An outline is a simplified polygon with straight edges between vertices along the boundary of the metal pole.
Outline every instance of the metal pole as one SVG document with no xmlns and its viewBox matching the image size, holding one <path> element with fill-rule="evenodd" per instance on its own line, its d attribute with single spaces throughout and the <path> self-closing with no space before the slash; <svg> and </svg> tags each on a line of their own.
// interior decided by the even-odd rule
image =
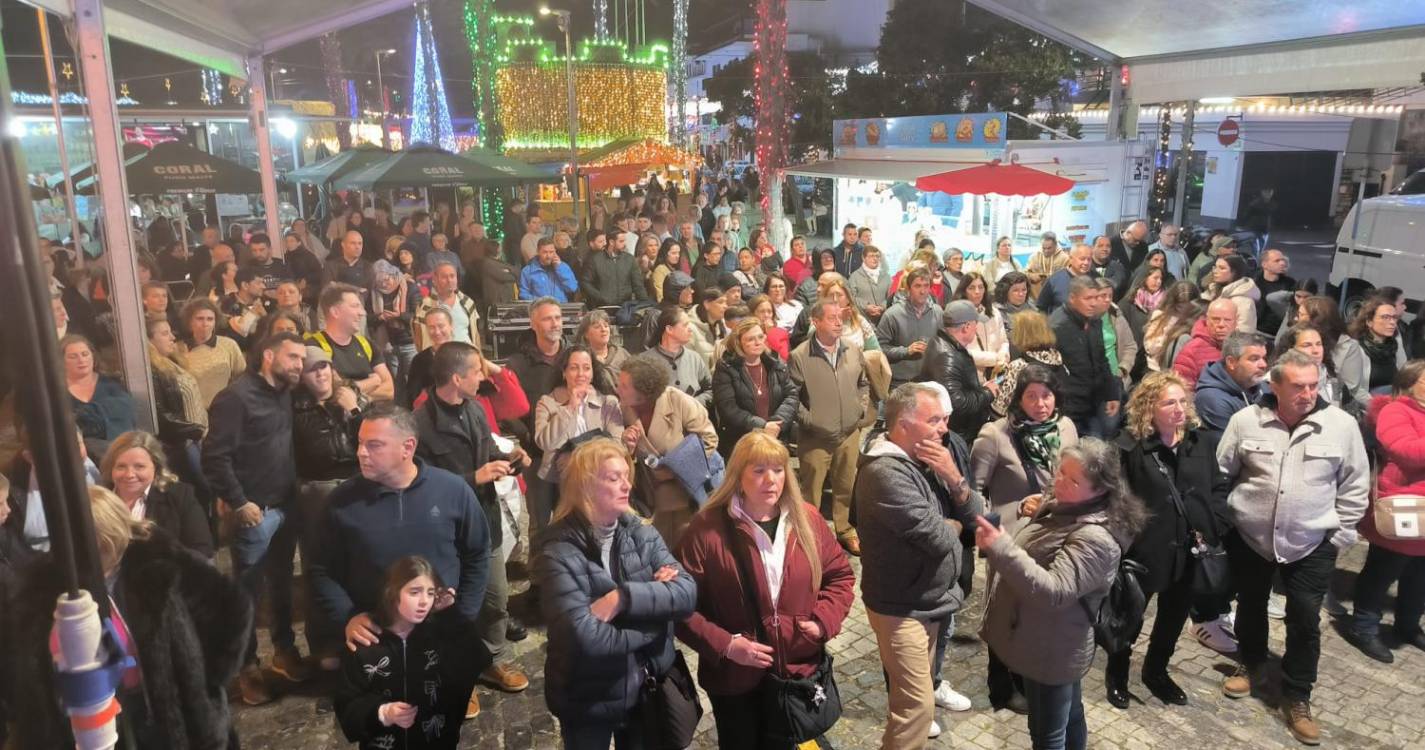
<svg viewBox="0 0 1425 750">
<path fill-rule="evenodd" d="M 381 117 L 380 117 L 382 141 L 382 147 L 390 151 L 391 145 L 387 119 L 387 110 L 381 61 L 384 51 L 376 51 L 375 56 L 377 72 L 378 95 Z"/>
<path fill-rule="evenodd" d="M 270 135 L 270 125 L 267 108 L 266 78 L 263 74 L 264 58 L 259 55 L 248 58 L 247 62 L 251 92 L 249 97 L 250 123 L 254 130 L 258 151 L 260 182 L 268 235 L 271 242 L 279 244 L 278 240 L 281 236 L 281 225 L 278 207 L 275 170 Z"/>
<path fill-rule="evenodd" d="M 578 134 L 578 115 L 571 38 L 571 18 L 569 12 L 561 11 L 558 16 L 559 24 L 564 32 L 565 42 L 567 87 L 570 141 L 571 187 L 571 198 L 573 217 L 577 224 L 580 216 L 579 204 L 581 191 L 578 176 L 577 138 Z"/>
<path fill-rule="evenodd" d="M 1176 184 L 1173 214 L 1173 223 L 1179 227 L 1183 226 L 1187 201 L 1187 191 L 1188 174 L 1191 168 L 1195 109 L 1196 100 L 1187 101 L 1180 138 L 1180 154 Z"/>
<path fill-rule="evenodd" d="M 85 251 L 81 243 L 82 229 L 74 195 L 74 190 L 63 127 L 63 122 L 57 82 L 53 61 L 53 54 L 46 16 L 43 9 L 37 8 L 36 11 L 54 120 L 55 120 L 58 152 L 65 188 L 65 202 L 71 225 L 71 235 L 75 248 L 75 263 L 77 267 L 83 267 L 85 263 Z"/>
<path fill-rule="evenodd" d="M 1116 141 L 1121 139 L 1123 132 L 1122 118 L 1123 114 L 1124 92 L 1121 69 L 1118 65 L 1110 66 L 1109 107 L 1105 140 L 1110 141 Z"/>
<path fill-rule="evenodd" d="M 108 264 L 111 298 L 125 384 L 135 401 L 139 426 L 150 431 L 156 426 L 147 355 L 147 343 L 137 274 L 136 257 L 129 213 L 128 193 L 108 40 L 103 14 L 103 0 L 71 0 L 75 25 L 82 86 L 88 98 L 94 148 L 94 164 L 102 219 L 104 256 Z"/>
</svg>

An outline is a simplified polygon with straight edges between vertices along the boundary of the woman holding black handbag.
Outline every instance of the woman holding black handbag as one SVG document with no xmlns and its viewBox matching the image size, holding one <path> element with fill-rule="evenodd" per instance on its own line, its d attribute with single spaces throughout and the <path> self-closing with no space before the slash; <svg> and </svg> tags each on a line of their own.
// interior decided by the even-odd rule
<svg viewBox="0 0 1425 750">
<path fill-rule="evenodd" d="M 1148 571 L 1139 579 L 1145 594 L 1158 596 L 1158 608 L 1142 670 L 1143 684 L 1165 704 L 1186 705 L 1187 695 L 1169 676 L 1167 667 L 1196 596 L 1222 595 L 1227 589 L 1226 558 L 1219 540 L 1227 527 L 1225 507 L 1229 486 L 1216 461 L 1217 434 L 1200 429 L 1189 387 L 1177 373 L 1166 371 L 1149 375 L 1132 394 L 1127 407 L 1127 426 L 1118 442 L 1123 464 L 1123 477 L 1133 493 L 1145 501 L 1152 517 L 1127 553 L 1129 558 L 1142 564 Z M 1131 650 L 1109 654 L 1105 680 L 1109 702 L 1119 709 L 1129 706 L 1128 679 Z"/>
<path fill-rule="evenodd" d="M 786 750 L 826 733 L 840 716 L 840 702 L 826 645 L 839 632 L 854 600 L 854 575 L 845 553 L 814 507 L 805 503 L 793 478 L 787 447 L 775 438 L 761 431 L 746 434 L 734 448 L 724 483 L 692 521 L 676 550 L 680 561 L 699 586 L 698 606 L 691 617 L 677 625 L 678 638 L 699 652 L 699 682 L 711 699 L 720 748 L 727 750 Z"/>
<path fill-rule="evenodd" d="M 629 497 L 632 486 L 632 461 L 625 449 L 613 439 L 595 438 L 576 447 L 562 474 L 560 503 L 536 547 L 531 580 L 539 587 L 541 611 L 548 626 L 548 647 L 544 668 L 546 705 L 559 722 L 563 745 L 568 750 L 607 750 L 611 740 L 617 750 L 657 750 L 690 745 L 698 714 L 696 692 L 683 659 L 673 643 L 673 624 L 690 616 L 696 600 L 696 583 L 678 564 L 657 533 L 629 509 Z"/>
</svg>

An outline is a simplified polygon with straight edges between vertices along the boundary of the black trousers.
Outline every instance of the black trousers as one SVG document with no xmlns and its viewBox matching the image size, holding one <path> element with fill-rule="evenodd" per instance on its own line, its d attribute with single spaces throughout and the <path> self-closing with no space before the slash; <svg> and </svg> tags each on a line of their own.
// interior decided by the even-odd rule
<svg viewBox="0 0 1425 750">
<path fill-rule="evenodd" d="M 1143 674 L 1159 674 L 1165 672 L 1195 599 L 1192 589 L 1193 573 L 1190 566 L 1187 573 L 1163 591 L 1156 594 L 1158 605 L 1143 666 Z M 1126 681 L 1130 665 L 1131 649 L 1108 656 L 1107 677 Z"/>
<path fill-rule="evenodd" d="M 997 709 L 1005 707 L 1015 693 L 1024 694 L 1025 688 L 1024 681 L 1021 675 L 1013 673 L 992 649 L 987 648 L 988 664 L 986 681 L 992 706 Z"/>
<path fill-rule="evenodd" d="M 709 695 L 718 736 L 719 750 L 791 750 L 791 745 L 769 741 L 766 736 L 767 719 L 759 699 L 760 691 L 754 690 L 744 694 L 735 696 Z"/>
<path fill-rule="evenodd" d="M 1366 561 L 1356 580 L 1352 626 L 1358 633 L 1377 635 L 1385 607 L 1390 584 L 1398 582 L 1395 604 L 1395 631 L 1403 637 L 1410 638 L 1421 631 L 1421 617 L 1425 610 L 1425 557 L 1408 556 L 1371 543 L 1368 550 Z"/>
<path fill-rule="evenodd" d="M 1310 700 L 1312 688 L 1316 680 L 1320 651 L 1320 609 L 1335 567 L 1337 548 L 1326 539 L 1304 558 L 1294 562 L 1281 564 L 1261 556 L 1234 533 L 1227 540 L 1229 559 L 1238 591 L 1238 608 L 1235 627 L 1242 663 L 1251 669 L 1259 665 L 1267 658 L 1268 630 L 1266 608 L 1274 573 L 1280 573 L 1286 597 L 1286 644 L 1282 659 L 1282 694 L 1287 701 Z"/>
</svg>

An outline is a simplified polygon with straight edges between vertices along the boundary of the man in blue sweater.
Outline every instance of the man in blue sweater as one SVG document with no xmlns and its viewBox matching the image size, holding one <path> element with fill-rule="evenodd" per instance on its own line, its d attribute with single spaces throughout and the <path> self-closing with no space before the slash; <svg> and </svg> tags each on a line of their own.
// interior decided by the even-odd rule
<svg viewBox="0 0 1425 750">
<path fill-rule="evenodd" d="M 331 494 L 323 534 L 327 542 L 324 556 L 312 562 L 310 573 L 315 595 L 325 616 L 343 627 L 349 649 L 376 644 L 380 629 L 371 616 L 378 607 L 386 569 L 404 556 L 420 555 L 429 561 L 443 582 L 454 587 L 454 605 L 440 614 L 458 620 L 460 627 L 470 633 L 470 669 L 462 671 L 473 679 L 488 665 L 489 657 L 475 631 L 489 575 L 490 539 L 486 518 L 472 488 L 463 478 L 416 459 L 418 425 L 411 413 L 389 401 L 371 405 L 360 428 L 357 453 L 361 474 L 342 483 Z"/>
</svg>

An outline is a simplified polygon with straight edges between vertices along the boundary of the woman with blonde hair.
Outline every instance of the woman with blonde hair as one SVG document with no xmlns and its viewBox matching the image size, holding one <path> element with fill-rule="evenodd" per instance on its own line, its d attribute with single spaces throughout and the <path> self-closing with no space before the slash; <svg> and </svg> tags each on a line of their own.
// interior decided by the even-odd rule
<svg viewBox="0 0 1425 750">
<path fill-rule="evenodd" d="M 129 506 L 109 489 L 94 485 L 88 489 L 93 527 L 103 575 L 108 583 L 110 609 L 118 636 L 141 666 L 127 670 L 115 695 L 125 717 L 118 725 L 118 747 L 228 747 L 233 729 L 225 685 L 237 676 L 253 618 L 251 603 L 234 581 L 198 555 L 178 544 L 169 534 L 155 531 L 152 521 L 135 521 Z M 13 718 L 11 743 L 22 748 L 74 747 L 70 721 L 57 702 L 54 669 L 49 646 L 56 601 L 65 589 L 58 564 L 44 557 L 22 573 L 23 584 L 6 603 L 5 629 L 0 638 L 6 645 L 8 688 L 5 702 Z"/>
<path fill-rule="evenodd" d="M 1008 342 L 1014 355 L 1000 376 L 999 391 L 991 405 L 994 415 L 1003 416 L 1009 413 L 1012 399 L 1010 395 L 1016 391 L 1018 377 L 1025 367 L 1031 365 L 1042 366 L 1057 376 L 1059 383 L 1069 375 L 1057 346 L 1057 339 L 1046 315 L 1032 310 L 1015 314 L 1012 318 Z"/>
<path fill-rule="evenodd" d="M 1223 594 L 1225 590 L 1209 591 L 1209 581 L 1195 550 L 1218 549 L 1228 529 L 1215 509 L 1226 508 L 1229 481 L 1219 470 L 1216 456 L 1218 437 L 1213 431 L 1199 429 L 1191 388 L 1176 372 L 1168 371 L 1150 374 L 1129 397 L 1125 430 L 1118 440 L 1124 479 L 1130 492 L 1143 499 L 1150 516 L 1126 555 L 1147 569 L 1138 579 L 1147 595 L 1158 594 L 1157 611 L 1142 669 L 1143 684 L 1165 704 L 1185 705 L 1188 697 L 1169 676 L 1167 667 L 1196 596 Z M 1109 703 L 1120 709 L 1129 707 L 1128 678 L 1131 650 L 1108 654 L 1105 682 Z"/>
<path fill-rule="evenodd" d="M 200 388 L 192 373 L 188 371 L 186 355 L 179 348 L 174 331 L 166 319 L 157 318 L 146 321 L 149 357 L 159 438 L 163 441 L 184 479 L 199 489 L 206 489 L 199 460 L 199 442 L 207 432 L 208 416 Z"/>
<path fill-rule="evenodd" d="M 110 446 L 99 465 L 101 480 L 126 505 L 135 521 L 149 521 L 172 536 L 184 546 L 211 560 L 215 551 L 206 516 L 191 486 L 184 483 L 169 470 L 162 445 L 154 435 L 143 431 L 130 431 L 119 436 Z"/>
<path fill-rule="evenodd" d="M 854 574 L 845 554 L 816 509 L 801 498 L 786 445 L 767 433 L 751 432 L 740 439 L 732 453 L 725 480 L 695 517 L 677 548 L 677 556 L 698 586 L 697 606 L 692 616 L 677 625 L 678 638 L 699 652 L 699 682 L 710 698 L 722 750 L 785 749 L 813 737 L 789 737 L 784 723 L 764 700 L 761 685 L 769 674 L 781 679 L 830 679 L 831 663 L 825 646 L 840 630 L 854 600 Z"/>
<path fill-rule="evenodd" d="M 531 579 L 539 585 L 541 609 L 549 631 L 544 669 L 546 705 L 558 720 L 565 749 L 608 748 L 612 739 L 618 748 L 653 746 L 636 711 L 645 677 L 678 679 L 678 668 L 686 678 L 688 669 L 674 645 L 673 627 L 693 613 L 697 595 L 694 580 L 681 568 L 657 532 L 630 510 L 633 461 L 616 440 L 599 438 L 585 442 L 574 450 L 561 476 L 559 504 L 537 547 Z"/>
</svg>

